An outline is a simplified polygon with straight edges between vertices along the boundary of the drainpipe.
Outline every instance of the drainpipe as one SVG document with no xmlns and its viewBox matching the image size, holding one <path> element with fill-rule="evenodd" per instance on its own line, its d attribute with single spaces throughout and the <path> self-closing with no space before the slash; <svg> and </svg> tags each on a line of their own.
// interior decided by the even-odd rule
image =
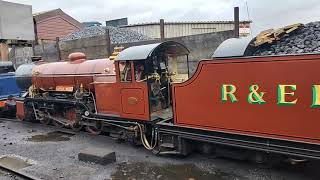
<svg viewBox="0 0 320 180">
<path fill-rule="evenodd" d="M 239 32 L 239 26 L 240 22 L 239 17 L 239 7 L 234 7 L 234 34 L 235 38 L 239 38 L 240 37 Z"/>
<path fill-rule="evenodd" d="M 8 46 L 4 43 L 0 43 L 0 59 L 3 61 L 8 61 L 9 57 L 8 59 L 9 54 L 9 50 Z"/>
<path fill-rule="evenodd" d="M 164 23 L 164 19 L 160 19 L 160 39 L 162 43 L 165 39 L 165 34 Z"/>
</svg>

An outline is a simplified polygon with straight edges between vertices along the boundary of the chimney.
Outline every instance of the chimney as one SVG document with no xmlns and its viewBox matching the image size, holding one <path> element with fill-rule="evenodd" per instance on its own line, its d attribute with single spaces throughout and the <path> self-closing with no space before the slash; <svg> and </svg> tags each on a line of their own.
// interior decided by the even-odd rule
<svg viewBox="0 0 320 180">
<path fill-rule="evenodd" d="M 239 7 L 234 7 L 234 34 L 235 38 L 239 38 L 240 37 L 239 32 L 239 23 L 240 25 L 239 16 Z"/>
<path fill-rule="evenodd" d="M 8 61 L 9 59 L 9 51 L 8 46 L 4 43 L 0 43 L 0 59 L 3 61 Z"/>
<path fill-rule="evenodd" d="M 163 42 L 165 38 L 164 22 L 164 19 L 160 19 L 160 38 L 161 42 Z"/>
</svg>

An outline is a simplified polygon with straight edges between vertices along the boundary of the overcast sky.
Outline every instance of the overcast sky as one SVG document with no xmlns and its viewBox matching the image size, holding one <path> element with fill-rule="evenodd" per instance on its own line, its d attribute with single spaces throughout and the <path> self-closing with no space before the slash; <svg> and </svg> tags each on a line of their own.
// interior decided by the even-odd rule
<svg viewBox="0 0 320 180">
<path fill-rule="evenodd" d="M 155 22 L 162 18 L 166 21 L 185 21 L 226 20 L 233 20 L 233 6 L 240 6 L 240 16 L 241 20 L 247 20 L 249 19 L 253 21 L 252 29 L 254 34 L 262 30 L 279 27 L 299 22 L 306 23 L 320 20 L 320 4 L 319 0 L 288 0 L 284 1 L 278 0 L 194 0 L 6 0 L 13 2 L 33 5 L 33 12 L 38 12 L 53 9 L 60 8 L 71 16 L 80 21 L 98 21 L 102 22 L 116 18 L 129 17 L 129 23 Z M 248 5 L 248 12 L 247 10 L 246 1 Z"/>
</svg>

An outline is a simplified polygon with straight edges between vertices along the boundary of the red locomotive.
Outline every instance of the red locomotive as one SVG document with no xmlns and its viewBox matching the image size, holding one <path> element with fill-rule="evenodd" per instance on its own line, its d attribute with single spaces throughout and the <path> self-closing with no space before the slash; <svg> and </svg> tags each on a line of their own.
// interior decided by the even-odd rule
<svg viewBox="0 0 320 180">
<path fill-rule="evenodd" d="M 82 53 L 74 53 L 69 56 L 69 61 L 52 63 L 37 63 L 32 69 L 32 83 L 25 97 L 17 102 L 17 116 L 21 119 L 35 119 L 45 124 L 53 123 L 57 126 L 69 126 L 77 132 L 85 126 L 88 131 L 96 135 L 103 131 L 119 138 L 142 144 L 148 149 L 164 154 L 170 153 L 186 155 L 193 150 L 200 149 L 209 146 L 213 149 L 235 147 L 241 150 L 281 154 L 285 157 L 320 158 L 320 123 L 317 119 L 320 114 L 320 79 L 317 75 L 317 69 L 320 65 L 320 55 L 306 55 L 270 57 L 221 58 L 201 61 L 194 76 L 189 77 L 189 72 L 178 67 L 182 64 L 189 64 L 188 60 L 189 50 L 183 45 L 176 42 L 171 41 L 163 43 L 131 47 L 124 50 L 112 61 L 108 59 L 86 60 L 86 56 Z"/>
</svg>

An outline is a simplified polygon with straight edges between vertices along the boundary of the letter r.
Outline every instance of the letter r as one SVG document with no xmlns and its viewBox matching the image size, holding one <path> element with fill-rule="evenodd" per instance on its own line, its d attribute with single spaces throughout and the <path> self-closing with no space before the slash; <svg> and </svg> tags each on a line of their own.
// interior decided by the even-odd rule
<svg viewBox="0 0 320 180">
<path fill-rule="evenodd" d="M 227 85 L 222 85 L 222 102 L 227 102 L 228 100 L 228 96 L 231 100 L 231 102 L 236 102 L 238 101 L 235 95 L 234 94 L 236 91 L 236 86 L 235 86 L 231 84 L 225 84 Z"/>
</svg>

